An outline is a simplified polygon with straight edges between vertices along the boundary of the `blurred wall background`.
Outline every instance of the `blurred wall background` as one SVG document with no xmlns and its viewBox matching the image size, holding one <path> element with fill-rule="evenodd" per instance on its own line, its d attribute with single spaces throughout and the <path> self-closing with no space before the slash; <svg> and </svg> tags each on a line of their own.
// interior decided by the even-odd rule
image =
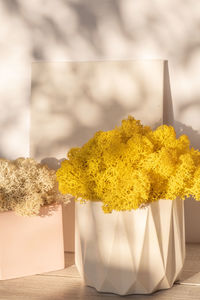
<svg viewBox="0 0 200 300">
<path fill-rule="evenodd" d="M 62 0 L 0 0 L 0 133 L 0 156 L 10 158 L 29 155 L 30 91 L 31 61 L 61 61 L 65 60 L 80 61 L 107 59 L 117 60 L 124 59 L 169 59 L 169 69 L 173 102 L 174 116 L 174 124 L 178 133 L 184 132 L 188 134 L 194 147 L 200 147 L 200 99 L 200 70 L 200 2 L 193 0 L 166 0 L 162 1 L 126 0 L 70 0 L 66 1 Z M 200 204 L 187 200 L 185 204 L 186 209 L 186 237 L 188 241 L 200 242 Z"/>
</svg>

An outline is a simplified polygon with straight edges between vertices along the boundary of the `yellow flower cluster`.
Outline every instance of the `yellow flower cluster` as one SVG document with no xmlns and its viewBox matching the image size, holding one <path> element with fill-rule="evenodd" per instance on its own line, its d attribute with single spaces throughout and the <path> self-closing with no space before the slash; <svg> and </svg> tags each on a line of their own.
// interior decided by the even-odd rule
<svg viewBox="0 0 200 300">
<path fill-rule="evenodd" d="M 64 201 L 62 196 L 58 193 L 58 184 L 56 178 L 56 172 L 50 169 L 46 166 L 38 163 L 33 159 L 29 158 L 19 158 L 12 161 L 4 159 L 0 159 L 0 211 L 7 211 L 12 210 L 16 212 L 17 214 L 30 216 L 39 214 L 41 206 L 53 204 L 56 202 Z"/>
<path fill-rule="evenodd" d="M 99 131 L 85 144 L 79 148 L 72 148 L 68 153 L 68 159 L 64 160 L 57 172 L 57 179 L 59 183 L 59 189 L 61 193 L 74 195 L 75 199 L 97 201 L 102 201 L 102 208 L 107 214 L 113 210 L 121 211 L 136 209 L 159 199 L 169 199 L 173 200 L 178 197 L 184 200 L 187 196 L 192 195 L 196 200 L 200 200 L 200 152 L 191 148 L 189 140 L 185 134 L 176 139 L 176 134 L 173 126 L 162 125 L 153 131 L 150 127 L 144 126 L 137 120 L 130 116 L 122 122 L 121 126 L 107 132 Z"/>
</svg>

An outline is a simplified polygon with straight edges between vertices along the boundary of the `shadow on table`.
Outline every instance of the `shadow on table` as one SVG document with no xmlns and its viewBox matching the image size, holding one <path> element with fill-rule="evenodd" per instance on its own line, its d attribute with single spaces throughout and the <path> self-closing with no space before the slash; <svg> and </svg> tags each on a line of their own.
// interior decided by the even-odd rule
<svg viewBox="0 0 200 300">
<path fill-rule="evenodd" d="M 186 257 L 183 269 L 183 271 L 180 277 L 179 284 L 195 285 L 199 285 L 200 287 L 200 253 L 199 248 L 200 250 L 200 245 L 197 243 L 189 243 L 187 244 L 186 245 Z"/>
</svg>

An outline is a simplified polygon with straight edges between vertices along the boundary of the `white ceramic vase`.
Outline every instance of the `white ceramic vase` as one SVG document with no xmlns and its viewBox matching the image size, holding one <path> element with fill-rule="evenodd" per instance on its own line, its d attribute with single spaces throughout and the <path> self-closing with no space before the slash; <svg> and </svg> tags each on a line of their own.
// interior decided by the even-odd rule
<svg viewBox="0 0 200 300">
<path fill-rule="evenodd" d="M 184 202 L 178 199 L 173 201 L 169 200 L 160 200 L 151 204 L 145 208 L 133 211 L 119 212 L 113 211 L 112 214 L 105 214 L 101 208 L 101 202 L 93 202 L 89 201 L 85 204 L 76 203 L 75 226 L 75 257 L 76 265 L 83 280 L 86 285 L 96 288 L 97 291 L 115 293 L 120 295 L 135 294 L 147 294 L 162 289 L 170 288 L 178 278 L 183 266 L 185 255 Z"/>
</svg>

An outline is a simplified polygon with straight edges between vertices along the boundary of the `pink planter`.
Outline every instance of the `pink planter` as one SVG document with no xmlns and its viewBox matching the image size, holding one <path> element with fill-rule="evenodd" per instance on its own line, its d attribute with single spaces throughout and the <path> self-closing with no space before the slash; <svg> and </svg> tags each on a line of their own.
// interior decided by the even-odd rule
<svg viewBox="0 0 200 300">
<path fill-rule="evenodd" d="M 41 209 L 41 215 L 32 217 L 24 217 L 16 215 L 13 211 L 0 213 L 0 280 L 21 277 L 56 270 L 64 268 L 64 254 L 63 235 L 62 212 L 62 205 L 56 205 L 53 210 L 49 210 L 48 206 Z"/>
</svg>

